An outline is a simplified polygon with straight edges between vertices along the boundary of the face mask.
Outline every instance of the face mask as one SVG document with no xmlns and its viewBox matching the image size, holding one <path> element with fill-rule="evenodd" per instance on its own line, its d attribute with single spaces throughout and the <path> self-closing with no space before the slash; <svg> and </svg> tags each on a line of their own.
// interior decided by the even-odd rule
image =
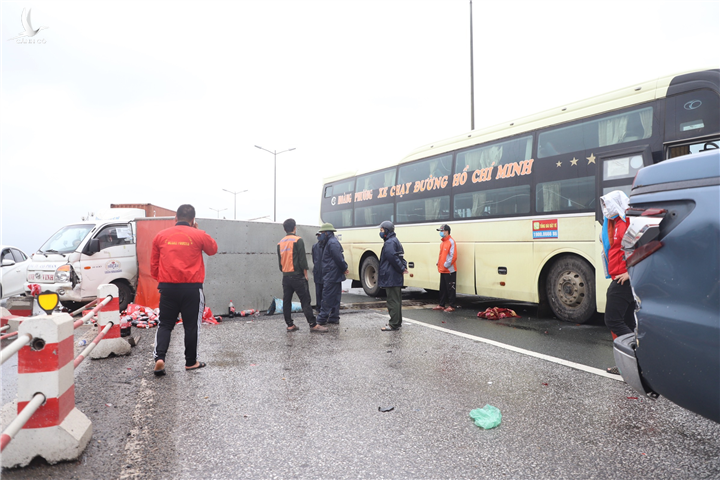
<svg viewBox="0 0 720 480">
<path fill-rule="evenodd" d="M 440 232 L 439 233 L 440 237 L 443 238 L 447 235 L 444 233 L 446 232 L 442 231 Z"/>
<path fill-rule="evenodd" d="M 379 234 L 380 238 L 384 240 L 386 236 L 386 232 L 379 232 Z"/>
</svg>

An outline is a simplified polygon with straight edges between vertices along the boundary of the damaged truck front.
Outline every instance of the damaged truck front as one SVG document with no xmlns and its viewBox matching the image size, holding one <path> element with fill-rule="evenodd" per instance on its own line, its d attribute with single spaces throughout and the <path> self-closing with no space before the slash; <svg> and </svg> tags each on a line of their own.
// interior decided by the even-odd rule
<svg viewBox="0 0 720 480">
<path fill-rule="evenodd" d="M 138 275 L 138 266 L 136 248 L 136 217 L 144 216 L 144 211 L 133 209 L 124 210 L 114 209 L 105 214 L 98 215 L 92 220 L 64 226 L 57 232 L 32 256 L 27 272 L 26 293 L 30 292 L 32 284 L 39 284 L 41 291 L 57 292 L 63 305 L 72 308 L 95 299 L 98 285 L 112 283 L 118 287 L 120 308 L 121 312 L 133 300 L 137 285 Z"/>
</svg>

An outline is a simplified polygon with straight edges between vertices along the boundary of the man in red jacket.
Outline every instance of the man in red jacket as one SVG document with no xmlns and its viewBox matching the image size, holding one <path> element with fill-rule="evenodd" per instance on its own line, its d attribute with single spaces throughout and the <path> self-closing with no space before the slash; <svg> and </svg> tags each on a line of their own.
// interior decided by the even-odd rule
<svg viewBox="0 0 720 480">
<path fill-rule="evenodd" d="M 433 308 L 433 310 L 442 310 L 446 312 L 452 312 L 456 309 L 452 306 L 456 303 L 456 271 L 457 249 L 455 241 L 450 235 L 451 229 L 449 225 L 444 224 L 436 230 L 440 232 L 441 239 L 439 259 L 436 264 L 441 275 L 440 286 L 440 294 L 439 305 Z M 448 306 L 444 307 L 447 302 Z"/>
<path fill-rule="evenodd" d="M 185 370 L 194 370 L 207 365 L 197 360 L 198 340 L 198 330 L 201 324 L 205 303 L 203 288 L 205 270 L 202 253 L 213 255 L 217 253 L 217 243 L 204 231 L 199 230 L 195 218 L 195 208 L 185 203 L 178 208 L 175 219 L 176 225 L 158 233 L 153 240 L 151 258 L 151 275 L 158 283 L 160 294 L 160 305 L 159 326 L 156 332 L 154 356 L 155 362 L 154 375 L 160 376 L 165 374 L 165 359 L 173 329 L 181 312 L 185 334 Z"/>
</svg>

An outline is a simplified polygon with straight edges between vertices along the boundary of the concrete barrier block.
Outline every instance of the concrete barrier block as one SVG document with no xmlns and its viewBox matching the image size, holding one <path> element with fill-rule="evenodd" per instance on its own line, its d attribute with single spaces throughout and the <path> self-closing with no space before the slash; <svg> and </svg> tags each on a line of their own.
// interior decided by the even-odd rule
<svg viewBox="0 0 720 480">
<path fill-rule="evenodd" d="M 75 407 L 65 418 L 60 425 L 44 428 L 22 429 L 8 445 L 2 453 L 2 468 L 26 467 L 38 455 L 51 464 L 63 461 L 77 459 L 85 449 L 92 435 L 92 422 Z"/>
<path fill-rule="evenodd" d="M 113 325 L 103 339 L 99 341 L 97 345 L 90 354 L 90 358 L 97 359 L 106 358 L 112 355 L 122 356 L 127 355 L 131 352 L 131 348 L 128 342 L 120 337 L 120 320 L 118 290 L 117 286 L 112 284 L 107 284 L 98 286 L 98 298 L 103 299 L 109 295 L 113 296 L 113 299 L 106 305 L 102 307 L 98 313 L 98 319 L 97 324 L 99 329 L 103 328 L 112 321 Z"/>
<path fill-rule="evenodd" d="M 131 354 L 131 345 L 123 338 L 112 338 L 110 339 L 103 339 L 98 344 L 90 353 L 90 358 L 95 359 L 100 359 L 109 357 L 112 355 L 121 356 Z M 117 326 L 118 330 L 119 326 Z"/>
</svg>

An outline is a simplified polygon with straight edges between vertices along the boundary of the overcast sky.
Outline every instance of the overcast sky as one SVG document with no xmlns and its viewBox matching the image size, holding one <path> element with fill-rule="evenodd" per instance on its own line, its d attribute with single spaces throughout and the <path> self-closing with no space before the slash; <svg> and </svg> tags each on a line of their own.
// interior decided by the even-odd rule
<svg viewBox="0 0 720 480">
<path fill-rule="evenodd" d="M 237 195 L 237 219 L 273 218 L 273 156 L 253 146 L 279 151 L 297 148 L 277 156 L 277 221 L 293 216 L 300 224 L 318 224 L 322 178 L 344 172 L 383 166 L 399 160 L 419 146 L 470 130 L 469 0 L 118 1 L 2 2 L 0 131 L 1 241 L 33 253 L 57 229 L 116 203 L 150 203 L 173 209 L 185 202 L 195 205 L 199 219 L 221 216 L 233 219 L 233 195 L 222 190 L 249 191 Z M 485 127 L 676 72 L 720 65 L 720 1 L 610 1 L 483 1 L 473 1 L 476 127 Z M 45 27 L 28 44 L 10 40 L 22 31 L 21 12 L 30 7 L 33 28 Z"/>
</svg>

